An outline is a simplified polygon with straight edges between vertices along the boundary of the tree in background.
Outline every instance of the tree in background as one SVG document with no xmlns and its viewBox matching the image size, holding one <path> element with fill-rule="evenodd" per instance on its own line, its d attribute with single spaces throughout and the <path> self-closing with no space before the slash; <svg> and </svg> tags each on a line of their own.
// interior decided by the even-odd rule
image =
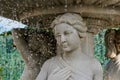
<svg viewBox="0 0 120 80">
<path fill-rule="evenodd" d="M 0 35 L 0 76 L 2 79 L 3 80 L 18 80 L 23 70 L 24 63 L 23 60 L 17 50 L 16 47 L 13 46 L 13 42 L 11 34 L 11 32 L 7 32 Z"/>
</svg>

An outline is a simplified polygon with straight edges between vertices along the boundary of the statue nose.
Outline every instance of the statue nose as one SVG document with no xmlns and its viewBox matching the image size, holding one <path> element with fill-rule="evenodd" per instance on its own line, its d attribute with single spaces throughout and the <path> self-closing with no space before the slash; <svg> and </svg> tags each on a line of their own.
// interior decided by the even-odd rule
<svg viewBox="0 0 120 80">
<path fill-rule="evenodd" d="M 62 43 L 66 42 L 66 39 L 64 35 L 61 36 L 61 41 Z"/>
</svg>

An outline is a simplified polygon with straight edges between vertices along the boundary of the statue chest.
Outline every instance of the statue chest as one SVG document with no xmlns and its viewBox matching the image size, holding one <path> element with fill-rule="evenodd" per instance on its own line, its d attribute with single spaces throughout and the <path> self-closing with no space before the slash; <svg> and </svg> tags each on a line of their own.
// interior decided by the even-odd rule
<svg viewBox="0 0 120 80">
<path fill-rule="evenodd" d="M 68 63 L 65 61 L 60 60 L 58 63 L 58 61 L 56 62 L 55 60 L 54 65 L 49 66 L 49 76 L 51 72 L 55 70 L 53 69 L 56 69 L 58 67 L 62 69 L 66 67 L 70 67 L 71 69 L 71 78 L 73 78 L 73 80 L 92 80 L 93 78 L 93 73 L 91 65 L 89 62 L 83 62 L 85 61 L 71 63 Z"/>
</svg>

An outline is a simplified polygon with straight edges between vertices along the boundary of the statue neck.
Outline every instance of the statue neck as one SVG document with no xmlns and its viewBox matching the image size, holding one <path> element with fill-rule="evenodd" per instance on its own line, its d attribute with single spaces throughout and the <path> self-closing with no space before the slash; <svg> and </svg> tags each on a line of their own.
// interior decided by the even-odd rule
<svg viewBox="0 0 120 80">
<path fill-rule="evenodd" d="M 86 54 L 82 53 L 80 46 L 79 48 L 73 51 L 66 53 L 64 52 L 63 56 L 62 57 L 68 60 L 72 60 L 77 59 L 79 58 L 80 60 L 80 57 L 84 56 Z"/>
</svg>

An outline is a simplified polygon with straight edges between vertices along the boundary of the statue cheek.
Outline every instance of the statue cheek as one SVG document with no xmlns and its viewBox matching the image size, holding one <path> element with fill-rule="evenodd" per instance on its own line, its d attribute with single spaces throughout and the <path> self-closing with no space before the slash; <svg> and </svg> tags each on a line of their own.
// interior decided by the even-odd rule
<svg viewBox="0 0 120 80">
<path fill-rule="evenodd" d="M 61 46 L 61 43 L 57 41 L 57 45 L 60 46 Z"/>
<path fill-rule="evenodd" d="M 61 45 L 61 41 L 60 38 L 56 38 L 57 44 L 57 45 Z"/>
</svg>

